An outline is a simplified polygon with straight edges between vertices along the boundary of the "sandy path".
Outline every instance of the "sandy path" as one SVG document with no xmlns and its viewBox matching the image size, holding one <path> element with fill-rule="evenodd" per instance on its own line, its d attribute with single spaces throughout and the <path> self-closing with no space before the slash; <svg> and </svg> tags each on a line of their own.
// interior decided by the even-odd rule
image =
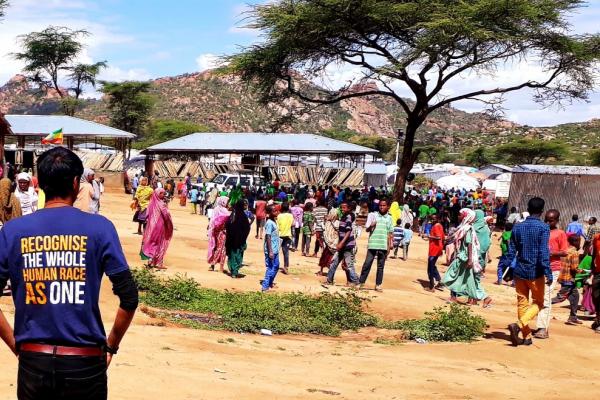
<svg viewBox="0 0 600 400">
<path fill-rule="evenodd" d="M 552 338 L 527 348 L 512 348 L 506 340 L 505 326 L 514 319 L 516 310 L 513 289 L 493 285 L 495 260 L 484 284 L 496 301 L 490 310 L 476 309 L 490 324 L 486 338 L 471 344 L 425 344 L 407 343 L 395 346 L 375 344 L 373 339 L 390 333 L 371 329 L 347 333 L 338 338 L 292 335 L 269 337 L 197 330 L 167 326 L 139 312 L 109 371 L 111 399 L 263 399 L 421 399 L 560 399 L 566 396 L 578 397 L 597 393 L 600 370 L 596 366 L 600 355 L 599 338 L 589 330 L 590 321 L 582 327 L 564 326 L 569 311 L 559 307 L 552 323 Z M 204 286 L 222 289 L 257 290 L 264 270 L 260 243 L 251 236 L 244 279 L 233 280 L 217 272 L 208 272 L 206 262 L 206 220 L 173 203 L 172 210 L 177 230 L 166 260 L 169 268 L 165 275 L 183 273 L 196 279 Z M 418 317 L 424 312 L 442 304 L 446 293 L 432 294 L 423 291 L 417 280 L 426 278 L 426 243 L 417 238 L 412 245 L 410 261 L 392 260 L 387 263 L 383 294 L 369 291 L 372 311 L 391 319 Z M 140 237 L 133 234 L 135 230 L 128 207 L 129 197 L 109 192 L 103 199 L 103 211 L 116 225 L 131 266 L 141 266 L 138 256 Z M 303 258 L 297 253 L 292 255 L 292 272 L 289 276 L 277 275 L 279 290 L 317 293 L 323 289 L 314 274 L 317 259 Z M 0 353 L 0 399 L 15 399 L 16 361 L 5 348 Z M 112 294 L 109 282 L 104 282 L 101 301 L 105 322 L 109 330 L 118 301 Z M 0 306 L 12 321 L 13 309 L 10 300 L 2 298 Z M 364 259 L 365 238 L 360 240 L 359 269 Z M 374 274 L 373 270 L 368 285 L 373 286 Z"/>
</svg>

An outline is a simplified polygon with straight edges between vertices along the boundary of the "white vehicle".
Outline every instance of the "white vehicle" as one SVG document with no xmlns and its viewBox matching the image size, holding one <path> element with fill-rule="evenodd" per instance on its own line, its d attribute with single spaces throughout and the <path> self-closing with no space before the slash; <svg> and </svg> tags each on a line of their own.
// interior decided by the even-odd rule
<svg viewBox="0 0 600 400">
<path fill-rule="evenodd" d="M 215 187 L 219 190 L 228 189 L 235 187 L 239 185 L 245 189 L 250 187 L 261 188 L 266 188 L 266 183 L 263 177 L 259 173 L 254 171 L 240 170 L 241 171 L 236 171 L 220 174 L 214 177 L 211 181 L 206 183 L 207 190 L 209 190 Z"/>
</svg>

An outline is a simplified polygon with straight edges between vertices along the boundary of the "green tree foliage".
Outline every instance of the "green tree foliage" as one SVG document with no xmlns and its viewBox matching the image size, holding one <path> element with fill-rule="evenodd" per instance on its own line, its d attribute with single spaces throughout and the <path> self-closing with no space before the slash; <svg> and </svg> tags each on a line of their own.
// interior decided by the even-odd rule
<svg viewBox="0 0 600 400">
<path fill-rule="evenodd" d="M 589 154 L 589 161 L 591 165 L 600 167 L 600 149 L 594 149 L 596 150 L 592 150 Z"/>
<path fill-rule="evenodd" d="M 563 160 L 569 153 L 569 149 L 567 145 L 561 142 L 557 142 L 534 139 L 521 139 L 495 147 L 495 151 L 498 156 L 513 164 L 540 164 L 552 159 L 556 161 Z"/>
<path fill-rule="evenodd" d="M 147 124 L 142 136 L 134 143 L 134 147 L 140 149 L 144 149 L 155 144 L 174 139 L 193 133 L 202 132 L 209 132 L 210 128 L 204 125 L 194 123 L 186 121 L 174 120 L 154 120 Z"/>
<path fill-rule="evenodd" d="M 68 115 L 74 115 L 85 85 L 95 86 L 97 76 L 101 69 L 106 67 L 106 62 L 99 62 L 91 65 L 73 63 L 84 47 L 80 39 L 90 34 L 84 30 L 74 30 L 64 27 L 50 26 L 40 32 L 34 32 L 19 36 L 19 41 L 24 51 L 12 54 L 16 59 L 25 62 L 24 71 L 29 75 L 29 79 L 36 83 L 43 90 L 53 89 L 61 97 L 64 112 Z M 58 85 L 63 73 L 67 74 L 66 78 L 73 84 L 71 88 L 66 89 Z"/>
<path fill-rule="evenodd" d="M 4 9 L 8 7 L 9 5 L 8 0 L 0 0 L 0 18 L 4 17 Z"/>
<path fill-rule="evenodd" d="M 139 135 L 143 134 L 145 126 L 149 119 L 151 109 L 154 103 L 153 99 L 148 93 L 150 86 L 149 82 L 126 81 L 124 82 L 103 82 L 100 91 L 107 96 L 110 115 L 111 126 Z"/>
<path fill-rule="evenodd" d="M 381 156 L 385 158 L 395 148 L 396 142 L 395 140 L 378 136 L 372 136 L 356 135 L 349 139 L 350 142 L 361 146 L 372 148 L 378 150 Z"/>
<path fill-rule="evenodd" d="M 263 33 L 264 41 L 243 49 L 239 54 L 227 57 L 230 69 L 261 94 L 264 102 L 281 101 L 291 96 L 308 103 L 331 104 L 350 98 L 364 96 L 383 96 L 393 99 L 407 116 L 402 156 L 395 193 L 402 194 L 406 177 L 420 154 L 414 147 L 416 132 L 432 112 L 460 100 L 473 99 L 488 103 L 493 108 L 497 108 L 501 94 L 527 89 L 533 90 L 535 101 L 551 103 L 572 99 L 586 99 L 595 82 L 595 64 L 600 57 L 600 34 L 574 34 L 566 18 L 583 5 L 584 0 L 469 0 L 459 1 L 437 0 L 282 0 L 253 5 L 248 15 L 249 26 Z M 322 76 L 327 68 L 349 66 L 362 70 L 361 78 L 340 89 L 308 90 L 301 83 L 305 76 Z M 498 87 L 493 78 L 499 67 L 508 63 L 534 61 L 542 67 L 545 75 L 537 79 L 523 75 L 521 82 Z M 479 87 L 465 86 L 462 92 L 444 95 L 444 88 L 464 74 L 486 74 Z M 413 102 L 408 102 L 394 88 L 410 91 Z M 354 85 L 366 80 L 374 81 L 377 85 Z"/>
<path fill-rule="evenodd" d="M 465 159 L 468 165 L 477 167 L 478 168 L 491 163 L 495 160 L 495 156 L 494 151 L 482 146 L 481 146 L 469 151 L 465 155 Z"/>
<path fill-rule="evenodd" d="M 437 162 L 442 162 L 444 158 L 447 153 L 446 147 L 441 145 L 426 145 L 424 146 L 420 146 L 415 149 L 420 153 L 419 160 L 425 158 L 429 163 L 433 164 Z"/>
</svg>

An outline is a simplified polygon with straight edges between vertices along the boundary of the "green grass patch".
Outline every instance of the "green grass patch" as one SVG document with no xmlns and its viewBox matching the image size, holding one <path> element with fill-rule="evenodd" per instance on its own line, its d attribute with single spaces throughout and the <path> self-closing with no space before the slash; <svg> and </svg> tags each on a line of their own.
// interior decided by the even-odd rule
<svg viewBox="0 0 600 400">
<path fill-rule="evenodd" d="M 314 296 L 301 293 L 284 293 L 234 292 L 203 288 L 195 280 L 182 276 L 177 276 L 163 280 L 148 270 L 143 269 L 132 271 L 140 292 L 141 302 L 151 307 L 162 310 L 156 313 L 159 317 L 196 329 L 218 329 L 240 332 L 258 333 L 262 329 L 267 329 L 276 334 L 293 333 L 307 333 L 338 337 L 342 331 L 355 331 L 364 327 L 378 327 L 403 331 L 403 337 L 410 340 L 420 338 L 430 341 L 470 341 L 482 336 L 486 325 L 485 320 L 473 314 L 467 307 L 455 305 L 448 307 L 436 309 L 422 320 L 384 321 L 367 311 L 365 306 L 367 299 L 352 291 L 341 293 L 332 293 L 324 292 Z"/>
</svg>

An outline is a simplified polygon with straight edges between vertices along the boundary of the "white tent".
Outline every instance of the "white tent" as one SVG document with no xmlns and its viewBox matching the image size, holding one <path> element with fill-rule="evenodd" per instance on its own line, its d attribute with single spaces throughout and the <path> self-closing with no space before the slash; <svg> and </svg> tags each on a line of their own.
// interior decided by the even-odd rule
<svg viewBox="0 0 600 400">
<path fill-rule="evenodd" d="M 443 177 L 437 180 L 436 183 L 437 186 L 444 190 L 456 189 L 475 190 L 480 187 L 479 181 L 476 179 L 467 175 L 460 174 L 458 175 L 454 175 Z"/>
</svg>

